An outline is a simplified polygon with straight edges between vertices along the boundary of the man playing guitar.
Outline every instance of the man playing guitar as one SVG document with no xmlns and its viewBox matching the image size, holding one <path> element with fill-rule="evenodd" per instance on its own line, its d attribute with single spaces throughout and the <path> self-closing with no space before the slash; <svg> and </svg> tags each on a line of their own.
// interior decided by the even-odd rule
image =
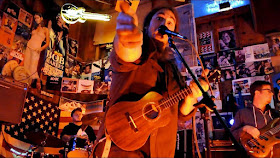
<svg viewBox="0 0 280 158">
<path fill-rule="evenodd" d="M 150 91 L 154 91 L 160 94 L 164 97 L 168 97 L 186 87 L 185 83 L 177 68 L 174 64 L 168 57 L 168 52 L 170 52 L 170 48 L 168 46 L 168 36 L 160 34 L 158 31 L 159 26 L 164 25 L 171 31 L 178 31 L 178 17 L 176 12 L 173 8 L 165 7 L 154 9 L 147 15 L 144 21 L 143 32 L 138 28 L 138 20 L 135 12 L 131 9 L 127 3 L 123 3 L 120 7 L 122 12 L 119 14 L 117 19 L 116 34 L 114 41 L 114 49 L 110 56 L 110 60 L 113 72 L 112 77 L 112 82 L 110 92 L 110 100 L 108 104 L 108 109 L 112 108 L 114 104 L 123 101 L 132 101 L 138 100 Z M 164 126 L 148 132 L 151 132 L 145 144 L 139 150 L 144 156 L 153 157 L 174 157 L 176 141 L 177 123 L 178 119 L 187 120 L 185 119 L 190 119 L 189 114 L 197 112 L 193 105 L 198 97 L 202 95 L 195 83 L 191 83 L 189 87 L 187 88 L 191 95 L 186 95 L 181 102 L 174 101 L 174 106 L 168 109 L 171 111 L 167 117 L 170 121 Z M 208 91 L 208 86 L 205 81 L 201 80 L 200 80 L 203 88 Z M 120 154 L 113 155 L 110 152 L 109 157 L 115 157 L 113 156 L 121 157 L 126 155 L 119 156 Z M 100 134 L 98 134 L 96 138 L 100 139 Z M 156 108 L 152 106 L 153 110 L 157 111 Z M 116 127 L 119 122 L 115 122 Z M 122 110 L 122 106 L 120 106 L 120 111 Z M 129 139 L 129 135 L 127 135 L 127 139 Z M 136 122 L 135 126 L 138 127 Z"/>
<path fill-rule="evenodd" d="M 251 103 L 245 108 L 238 111 L 235 116 L 233 125 L 231 128 L 232 133 L 237 140 L 241 140 L 241 143 L 252 157 L 260 157 L 269 156 L 271 157 L 280 156 L 280 152 L 275 150 L 275 148 L 279 148 L 280 146 L 272 144 L 270 148 L 268 142 L 269 137 L 264 137 L 266 132 L 262 130 L 265 126 L 269 126 L 270 122 L 274 119 L 280 116 L 279 112 L 269 106 L 269 104 L 272 100 L 273 94 L 272 88 L 270 83 L 265 81 L 255 81 L 250 87 L 250 92 L 253 99 L 252 105 Z M 266 139 L 267 144 L 262 144 L 262 138 Z M 249 140 L 245 140 L 246 135 L 250 134 Z M 265 152 L 266 152 L 271 155 L 266 155 Z M 267 146 L 270 149 L 266 149 Z M 274 133 L 277 135 L 277 132 Z M 260 147 L 258 146 L 260 143 Z M 254 140 L 255 144 L 253 142 Z"/>
</svg>

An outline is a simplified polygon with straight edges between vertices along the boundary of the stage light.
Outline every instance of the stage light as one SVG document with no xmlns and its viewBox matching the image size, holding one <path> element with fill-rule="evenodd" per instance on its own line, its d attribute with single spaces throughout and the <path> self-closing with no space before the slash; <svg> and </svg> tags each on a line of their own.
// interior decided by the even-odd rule
<svg viewBox="0 0 280 158">
<path fill-rule="evenodd" d="M 231 125 L 231 127 L 234 123 L 234 119 L 231 119 L 229 122 Z"/>
<path fill-rule="evenodd" d="M 79 21 L 79 22 L 83 23 L 88 19 L 97 20 L 106 21 L 110 21 L 111 17 L 111 15 L 95 13 L 85 12 L 85 9 L 81 7 L 79 7 L 79 8 L 72 4 L 68 3 L 65 3 L 61 8 L 61 16 L 62 18 L 66 23 L 73 24 Z"/>
</svg>

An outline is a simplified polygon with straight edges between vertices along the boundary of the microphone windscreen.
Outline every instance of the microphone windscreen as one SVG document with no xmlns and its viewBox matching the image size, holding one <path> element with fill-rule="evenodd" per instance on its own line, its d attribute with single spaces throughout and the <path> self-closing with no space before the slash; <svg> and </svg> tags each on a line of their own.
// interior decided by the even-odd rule
<svg viewBox="0 0 280 158">
<path fill-rule="evenodd" d="M 161 25 L 158 29 L 158 32 L 163 35 L 167 33 L 164 31 L 169 29 L 165 26 L 165 25 Z"/>
</svg>

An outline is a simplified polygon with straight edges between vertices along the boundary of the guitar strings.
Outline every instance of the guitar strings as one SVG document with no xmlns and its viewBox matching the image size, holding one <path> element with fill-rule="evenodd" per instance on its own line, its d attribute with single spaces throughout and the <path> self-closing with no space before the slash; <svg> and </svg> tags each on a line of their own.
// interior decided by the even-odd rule
<svg viewBox="0 0 280 158">
<path fill-rule="evenodd" d="M 155 107 L 158 108 L 166 103 L 167 103 L 171 102 L 169 101 L 172 100 L 179 95 L 181 94 L 179 93 L 183 93 L 183 95 L 185 97 L 190 94 L 191 94 L 192 91 L 191 90 L 189 87 L 186 88 L 180 91 L 175 93 L 169 97 L 168 98 L 164 98 L 164 99 L 159 100 L 159 102 L 162 100 L 162 101 L 166 100 L 166 101 L 161 103 L 157 106 Z M 154 111 L 155 110 L 152 109 L 148 110 L 148 111 L 144 113 L 139 116 L 138 116 L 134 119 L 133 120 L 135 121 L 141 117 L 143 117 L 150 112 Z M 177 101 L 176 100 L 174 104 L 170 104 L 169 107 L 164 107 L 167 108 L 168 108 L 174 105 Z M 132 121 L 128 121 L 129 123 Z M 182 92 L 186 92 L 184 93 Z"/>
</svg>

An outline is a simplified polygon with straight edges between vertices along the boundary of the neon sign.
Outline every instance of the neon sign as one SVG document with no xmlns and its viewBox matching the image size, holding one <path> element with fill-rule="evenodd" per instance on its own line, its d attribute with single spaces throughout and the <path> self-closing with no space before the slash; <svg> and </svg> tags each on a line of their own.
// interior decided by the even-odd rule
<svg viewBox="0 0 280 158">
<path fill-rule="evenodd" d="M 66 23 L 73 24 L 77 22 L 79 22 L 83 23 L 88 19 L 97 20 L 106 21 L 110 21 L 111 17 L 110 15 L 105 14 L 101 14 L 95 13 L 85 12 L 85 9 L 81 7 L 79 8 L 72 4 L 68 3 L 67 3 L 63 5 L 61 9 L 61 16 L 62 18 Z"/>
<path fill-rule="evenodd" d="M 220 0 L 218 1 L 216 0 L 212 2 L 206 4 L 206 9 L 208 13 L 214 13 L 227 10 L 234 8 L 239 7 L 244 5 L 244 1 L 242 0 Z M 230 3 L 230 8 L 225 9 L 221 10 L 220 9 L 219 5 L 223 3 L 225 3 L 228 2 Z"/>
</svg>

